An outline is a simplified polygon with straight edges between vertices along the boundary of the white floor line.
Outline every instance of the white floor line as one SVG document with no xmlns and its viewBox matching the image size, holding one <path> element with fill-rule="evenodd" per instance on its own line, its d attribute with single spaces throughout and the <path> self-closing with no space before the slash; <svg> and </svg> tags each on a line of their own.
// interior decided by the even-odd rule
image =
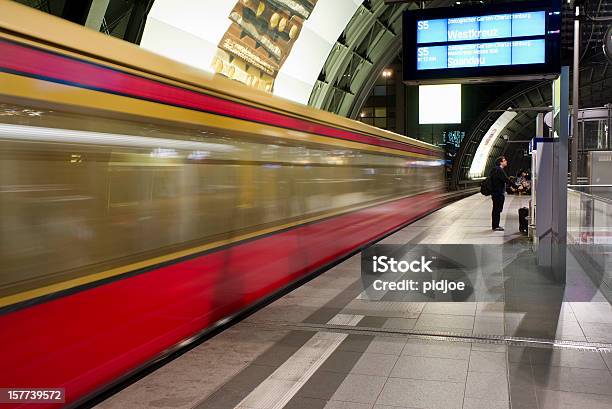
<svg viewBox="0 0 612 409">
<path fill-rule="evenodd" d="M 237 405 L 234 409 L 282 409 L 293 397 L 349 334 L 318 332 Z M 327 323 L 334 325 L 356 326 L 364 315 L 338 314 Z"/>
</svg>

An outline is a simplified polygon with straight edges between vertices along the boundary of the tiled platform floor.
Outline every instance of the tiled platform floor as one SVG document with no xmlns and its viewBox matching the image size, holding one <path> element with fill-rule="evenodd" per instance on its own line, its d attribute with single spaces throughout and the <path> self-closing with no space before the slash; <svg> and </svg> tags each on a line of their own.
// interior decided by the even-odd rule
<svg viewBox="0 0 612 409">
<path fill-rule="evenodd" d="M 332 408 L 363 409 L 440 408 L 486 409 L 509 408 L 542 409 L 565 408 L 612 408 L 612 357 L 607 344 L 612 344 L 612 309 L 570 256 L 568 260 L 568 284 L 564 288 L 552 283 L 549 277 L 523 274 L 519 266 L 512 275 L 491 278 L 491 291 L 498 291 L 499 297 L 494 301 L 415 303 L 364 297 L 360 271 L 360 255 L 356 255 L 252 315 L 228 330 L 205 342 L 100 404 L 99 408 Z M 508 196 L 502 220 L 507 229 L 502 233 L 490 231 L 490 201 L 478 194 L 448 206 L 386 238 L 381 242 L 391 244 L 424 243 L 498 244 L 509 262 L 530 251 L 530 244 L 518 232 L 517 209 L 526 204 L 526 198 Z M 557 340 L 558 345 L 531 343 L 535 339 Z M 521 337 L 522 342 L 512 342 L 509 337 Z"/>
</svg>

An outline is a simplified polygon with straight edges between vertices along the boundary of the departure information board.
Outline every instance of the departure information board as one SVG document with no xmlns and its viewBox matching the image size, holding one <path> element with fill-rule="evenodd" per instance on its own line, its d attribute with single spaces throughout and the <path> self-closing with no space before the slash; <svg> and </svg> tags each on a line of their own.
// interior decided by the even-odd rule
<svg viewBox="0 0 612 409">
<path fill-rule="evenodd" d="M 430 43 L 464 41 L 489 39 L 512 38 L 530 36 L 545 36 L 545 26 L 546 14 L 544 10 L 540 11 L 480 16 L 475 16 L 417 21 L 417 43 Z"/>
<path fill-rule="evenodd" d="M 447 43 L 447 45 L 418 46 L 417 51 L 417 70 L 487 66 L 545 63 L 545 11 L 535 11 L 522 13 L 464 17 L 417 21 L 417 44 L 434 43 Z M 506 41 L 484 42 L 478 41 L 478 40 L 503 39 Z M 535 37 L 530 39 L 520 40 L 513 40 L 519 37 Z M 462 41 L 475 41 L 463 44 L 448 44 Z"/>
<path fill-rule="evenodd" d="M 404 80 L 408 82 L 421 83 L 433 83 L 437 80 L 471 78 L 492 80 L 492 77 L 524 76 L 553 74 L 559 70 L 559 40 L 560 14 L 551 3 L 517 3 L 494 6 L 489 5 L 485 8 L 433 9 L 406 12 L 404 19 L 404 56 L 411 56 L 405 60 Z"/>
</svg>

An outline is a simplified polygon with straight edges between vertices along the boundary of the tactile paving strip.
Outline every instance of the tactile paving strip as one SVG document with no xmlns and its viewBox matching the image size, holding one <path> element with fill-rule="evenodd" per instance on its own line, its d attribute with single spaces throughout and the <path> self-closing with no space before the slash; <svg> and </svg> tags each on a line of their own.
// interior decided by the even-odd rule
<svg viewBox="0 0 612 409">
<path fill-rule="evenodd" d="M 258 321 L 241 324 L 262 328 L 276 328 L 280 327 L 291 330 L 302 330 L 346 333 L 350 334 L 393 337 L 404 336 L 418 339 L 447 341 L 452 342 L 466 342 L 486 344 L 493 344 L 526 347 L 583 350 L 595 352 L 612 353 L 612 344 L 564 340 L 558 340 L 492 335 L 474 334 L 470 335 L 463 333 L 436 331 L 426 331 L 386 328 L 358 327 L 329 324 L 297 323 L 274 321 Z"/>
</svg>

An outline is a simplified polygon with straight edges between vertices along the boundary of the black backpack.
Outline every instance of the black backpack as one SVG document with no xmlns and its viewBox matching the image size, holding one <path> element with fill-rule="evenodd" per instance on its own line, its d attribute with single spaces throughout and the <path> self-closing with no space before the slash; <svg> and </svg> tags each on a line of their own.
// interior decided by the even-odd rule
<svg viewBox="0 0 612 409">
<path fill-rule="evenodd" d="M 491 183 L 490 176 L 488 177 L 480 183 L 480 193 L 485 196 L 490 196 L 491 194 Z"/>
</svg>

